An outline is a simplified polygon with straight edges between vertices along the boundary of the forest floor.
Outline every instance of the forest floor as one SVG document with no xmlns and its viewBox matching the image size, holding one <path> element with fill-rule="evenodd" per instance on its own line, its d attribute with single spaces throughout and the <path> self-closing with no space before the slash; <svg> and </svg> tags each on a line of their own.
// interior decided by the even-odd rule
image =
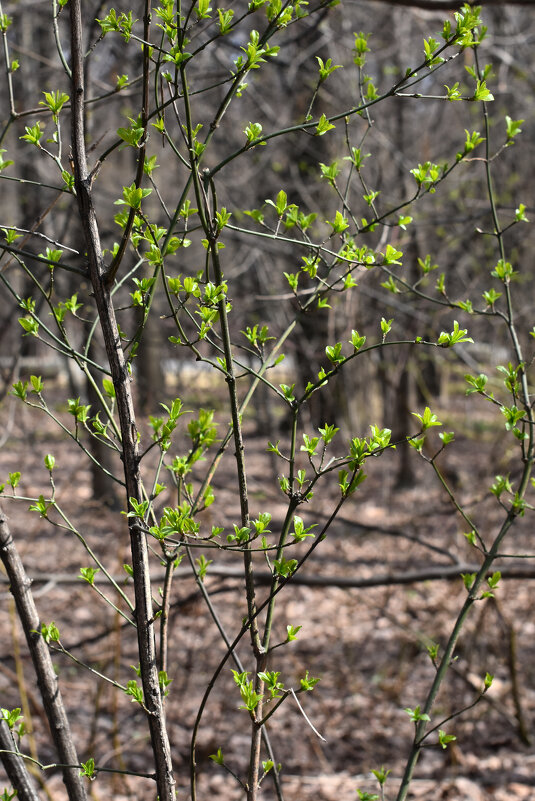
<svg viewBox="0 0 535 801">
<path fill-rule="evenodd" d="M 395 798 L 414 729 L 404 708 L 422 705 L 435 671 L 426 649 L 432 640 L 443 646 L 466 596 L 462 579 L 436 579 L 437 570 L 478 561 L 462 533 L 467 528 L 426 463 L 412 452 L 413 485 L 396 489 L 400 452 L 370 462 L 367 482 L 342 511 L 297 577 L 279 596 L 273 642 L 284 641 L 287 624 L 303 626 L 296 641 L 274 651 L 270 667 L 280 671 L 285 685 L 297 687 L 306 670 L 322 680 L 312 692 L 298 696 L 310 725 L 290 696 L 273 718 L 269 731 L 276 760 L 283 764 L 281 778 L 285 801 L 354 801 L 359 790 L 379 793 L 371 769 L 390 768 L 384 798 Z M 470 711 L 439 726 L 457 737 L 447 749 L 440 748 L 435 731 L 422 751 L 409 798 L 430 801 L 518 801 L 535 799 L 535 689 L 535 610 L 531 580 L 503 577 L 495 598 L 476 604 L 462 632 L 448 676 L 435 705 L 433 727 L 478 699 L 486 672 L 495 675 L 492 687 Z M 16 502 L 1 501 L 32 584 L 41 620 L 57 622 L 62 644 L 80 660 L 123 684 L 135 677 L 136 643 L 133 629 L 78 576 L 80 568 L 91 564 L 81 541 L 28 511 L 29 501 Z M 9 436 L 0 453 L 0 480 L 16 470 L 23 474 L 17 492 L 29 499 L 51 491 L 43 455 L 55 454 L 56 500 L 110 572 L 124 580 L 123 564 L 130 561 L 124 515 L 108 510 L 92 498 L 90 472 L 80 450 L 43 416 L 17 405 L 13 419 L 9 400 L 0 411 Z M 190 799 L 188 763 L 191 731 L 204 691 L 225 651 L 195 581 L 182 564 L 174 581 L 168 676 L 173 679 L 166 706 L 180 799 Z M 150 759 L 143 711 L 127 697 L 61 654 L 56 656 L 60 680 L 82 761 L 92 755 L 99 767 L 146 772 Z M 208 758 L 221 748 L 232 770 L 244 777 L 250 727 L 228 662 L 211 692 L 201 721 L 196 753 L 199 801 L 232 801 L 245 797 L 236 780 Z M 25 737 L 22 746 L 48 765 L 55 760 L 23 636 L 15 618 L 6 582 L 0 586 L 0 704 L 7 708 L 22 706 L 35 739 Z M 447 473 L 455 483 L 457 496 L 478 524 L 486 543 L 491 541 L 505 514 L 488 491 L 504 444 L 490 432 L 462 437 L 448 456 Z M 267 438 L 250 419 L 245 424 L 252 516 L 267 510 L 272 516 L 271 531 L 278 532 L 286 510 L 266 449 Z M 244 610 L 243 579 L 215 575 L 214 568 L 231 565 L 228 555 L 211 550 L 206 587 L 230 640 L 239 631 Z M 231 453 L 227 454 L 215 479 L 216 504 L 207 511 L 207 523 L 230 527 L 239 519 Z M 102 772 L 89 788 L 96 800 L 154 799 L 153 782 Z M 507 553 L 532 553 L 532 533 L 528 519 L 519 521 L 508 541 Z M 323 525 L 334 505 L 334 492 L 301 509 L 305 523 Z M 60 801 L 65 798 L 59 770 L 45 771 L 49 798 Z M 253 667 L 246 637 L 236 649 L 247 671 Z M 261 801 L 276 799 L 269 775 L 262 784 Z M 155 597 L 162 577 L 161 563 L 153 558 Z M 375 579 L 379 586 L 335 586 L 347 582 Z M 421 572 L 420 581 L 397 583 L 406 572 Z M 265 597 L 268 587 L 258 584 L 258 601 Z M 519 559 L 502 559 L 500 565 L 519 564 Z M 266 572 L 266 563 L 258 560 L 259 575 Z"/>
</svg>

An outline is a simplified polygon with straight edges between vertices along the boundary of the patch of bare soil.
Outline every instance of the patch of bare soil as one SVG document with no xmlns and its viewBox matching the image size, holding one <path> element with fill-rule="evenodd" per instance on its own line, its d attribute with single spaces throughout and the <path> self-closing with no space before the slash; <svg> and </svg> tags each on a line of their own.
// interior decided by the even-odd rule
<svg viewBox="0 0 535 801">
<path fill-rule="evenodd" d="M 273 642 L 283 642 L 288 624 L 303 626 L 296 642 L 274 650 L 269 669 L 280 670 L 285 685 L 297 687 L 306 670 L 322 680 L 313 692 L 298 696 L 311 726 L 291 697 L 286 700 L 268 728 L 276 759 L 283 764 L 282 785 L 286 801 L 353 801 L 357 790 L 379 792 L 371 768 L 390 768 L 385 797 L 395 797 L 414 729 L 404 708 L 422 704 L 435 671 L 426 649 L 432 640 L 443 645 L 466 595 L 462 580 L 435 580 L 436 569 L 474 562 L 474 553 L 462 533 L 466 528 L 427 467 L 413 454 L 417 486 L 395 490 L 398 454 L 371 461 L 368 481 L 332 525 L 327 536 L 291 584 L 279 595 Z M 437 801 L 522 801 L 535 798 L 535 752 L 531 743 L 535 710 L 535 628 L 531 581 L 504 577 L 495 598 L 477 604 L 463 630 L 449 674 L 436 702 L 433 726 L 476 700 L 487 671 L 496 677 L 492 688 L 468 714 L 440 725 L 458 739 L 444 751 L 433 735 L 421 754 L 410 798 Z M 131 666 L 137 664 L 135 631 L 85 583 L 77 579 L 80 567 L 92 564 L 81 541 L 28 511 L 29 502 L 1 501 L 30 577 L 42 621 L 57 623 L 63 644 L 76 658 L 124 685 L 135 676 Z M 59 467 L 54 471 L 58 503 L 112 575 L 126 579 L 122 564 L 130 562 L 125 518 L 104 508 L 91 497 L 89 469 L 79 450 L 41 417 L 18 407 L 14 425 L 0 456 L 0 483 L 15 469 L 23 474 L 17 491 L 28 498 L 51 491 L 42 457 L 53 452 Z M 175 578 L 171 625 L 169 674 L 173 681 L 167 701 L 167 713 L 180 799 L 190 799 L 189 768 L 190 733 L 204 692 L 226 649 L 184 561 Z M 150 773 L 151 762 L 143 711 L 129 698 L 63 655 L 56 660 L 81 760 L 92 756 L 99 767 Z M 231 770 L 245 777 L 250 726 L 227 662 L 208 699 L 197 742 L 198 799 L 243 799 L 242 788 L 209 758 L 220 746 Z M 22 747 L 47 765 L 56 761 L 22 633 L 15 621 L 10 592 L 1 584 L 0 706 L 24 706 L 34 737 L 25 739 Z M 459 485 L 459 495 L 489 542 L 503 514 L 485 489 L 491 484 L 491 443 L 468 441 L 455 447 L 446 467 Z M 263 511 L 273 514 L 272 531 L 276 533 L 285 513 L 284 496 L 278 491 L 264 437 L 249 423 L 247 459 L 253 518 Z M 240 566 L 240 557 L 205 550 L 212 562 L 205 583 L 229 640 L 239 631 L 244 610 L 243 578 L 215 575 L 214 568 Z M 215 481 L 216 502 L 206 515 L 206 523 L 230 527 L 239 520 L 231 454 L 227 455 Z M 95 799 L 154 799 L 153 782 L 102 771 L 89 788 Z M 306 524 L 324 525 L 335 503 L 328 493 L 300 509 Z M 532 535 L 528 520 L 521 520 L 507 543 L 507 553 L 531 553 Z M 66 797 L 57 769 L 44 772 L 50 797 L 60 801 Z M 427 578 L 407 584 L 386 583 L 396 577 L 428 571 Z M 247 639 L 236 650 L 246 669 L 253 669 Z M 152 563 L 156 598 L 163 570 L 156 555 Z M 276 798 L 268 776 L 262 784 L 262 801 Z M 267 586 L 258 584 L 258 603 L 267 595 Z M 109 587 L 98 585 L 117 604 L 118 598 Z M 264 560 L 257 559 L 259 575 L 268 570 Z M 370 586 L 342 586 L 365 579 Z M 371 586 L 379 575 L 385 579 L 383 585 Z"/>
</svg>

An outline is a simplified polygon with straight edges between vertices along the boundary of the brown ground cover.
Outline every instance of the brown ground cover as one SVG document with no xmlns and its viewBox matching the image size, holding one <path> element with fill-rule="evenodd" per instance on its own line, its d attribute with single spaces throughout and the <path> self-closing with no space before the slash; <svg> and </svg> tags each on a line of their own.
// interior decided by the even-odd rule
<svg viewBox="0 0 535 801">
<path fill-rule="evenodd" d="M 393 798 L 409 747 L 413 727 L 403 709 L 422 703 L 434 670 L 425 647 L 432 640 L 443 644 L 465 594 L 461 578 L 369 587 L 295 585 L 279 595 L 275 640 L 284 640 L 286 624 L 303 625 L 297 641 L 275 651 L 270 669 L 279 670 L 286 686 L 296 686 L 305 670 L 322 679 L 314 692 L 299 696 L 307 716 L 324 739 L 318 738 L 290 698 L 273 719 L 270 731 L 276 757 L 284 764 L 282 778 L 286 801 L 350 801 L 357 798 L 356 789 L 378 791 L 369 770 L 383 766 L 391 769 L 385 798 Z M 446 751 L 436 744 L 423 750 L 410 798 L 438 801 L 518 801 L 535 798 L 535 753 L 531 741 L 535 712 L 534 617 L 531 580 L 503 579 L 495 601 L 480 602 L 470 617 L 457 647 L 456 659 L 438 699 L 436 715 L 444 719 L 476 698 L 486 671 L 496 676 L 492 688 L 475 708 L 442 727 L 458 738 Z M 320 577 L 353 580 L 475 560 L 462 534 L 462 524 L 431 473 L 414 455 L 418 484 L 405 490 L 395 490 L 396 456 L 373 461 L 365 487 L 346 508 L 302 571 L 301 579 Z M 33 587 L 42 621 L 58 623 L 62 644 L 83 662 L 125 684 L 137 663 L 134 632 L 88 585 L 77 579 L 80 567 L 91 564 L 80 542 L 28 511 L 29 503 L 2 501 L 29 575 L 38 578 Z M 0 455 L 1 482 L 10 471 L 21 470 L 20 493 L 29 497 L 50 491 L 42 459 L 46 452 L 56 455 L 57 500 L 113 575 L 121 576 L 129 555 L 124 517 L 111 513 L 91 498 L 89 469 L 76 448 L 43 417 L 17 406 L 14 421 Z M 169 674 L 173 681 L 166 705 L 178 782 L 178 798 L 189 799 L 188 761 L 191 730 L 203 692 L 225 650 L 192 577 L 180 569 L 176 579 L 171 625 Z M 93 755 L 98 766 L 145 772 L 151 765 L 142 709 L 64 656 L 57 656 L 62 686 L 82 760 Z M 244 776 L 249 728 L 228 664 L 210 696 L 200 729 L 197 754 L 199 799 L 239 799 L 243 794 L 232 778 L 208 758 L 220 747 L 233 770 Z M 49 764 L 55 760 L 22 634 L 16 622 L 6 583 L 1 586 L 0 704 L 6 708 L 21 706 L 21 686 L 26 695 L 39 761 Z M 486 492 L 493 475 L 493 454 L 502 447 L 493 437 L 459 440 L 447 464 L 460 481 L 459 495 L 489 537 L 502 513 Z M 265 440 L 251 420 L 246 423 L 253 515 L 269 510 L 275 532 L 285 512 L 284 499 L 273 482 L 265 482 L 272 469 Z M 244 609 L 242 579 L 215 575 L 214 568 L 237 563 L 218 551 L 205 581 L 223 625 L 231 639 L 239 629 Z M 90 788 L 95 799 L 151 799 L 152 782 L 102 772 Z M 228 527 L 237 519 L 237 494 L 226 478 L 232 471 L 231 453 L 215 480 L 216 502 L 206 516 Z M 526 519 L 515 529 L 507 546 L 508 553 L 530 553 L 532 535 Z M 307 523 L 322 523 L 333 506 L 328 494 L 301 512 Z M 54 801 L 65 798 L 59 772 L 50 769 L 45 775 Z M 237 649 L 247 669 L 252 669 L 246 640 Z M 261 799 L 271 801 L 275 794 L 267 778 Z M 154 558 L 155 596 L 163 568 Z M 7 425 L 9 402 L 2 410 Z M 268 589 L 259 586 L 260 600 Z"/>
</svg>

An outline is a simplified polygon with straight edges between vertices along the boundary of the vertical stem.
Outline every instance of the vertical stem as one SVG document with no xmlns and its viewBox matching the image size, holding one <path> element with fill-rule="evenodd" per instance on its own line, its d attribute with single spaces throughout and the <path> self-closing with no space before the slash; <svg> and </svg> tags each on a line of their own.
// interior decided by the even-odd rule
<svg viewBox="0 0 535 801">
<path fill-rule="evenodd" d="M 511 684 L 511 694 L 515 710 L 515 716 L 517 720 L 518 728 L 518 734 L 523 744 L 528 746 L 532 745 L 522 706 L 519 682 L 519 678 L 517 660 L 517 647 L 516 632 L 513 624 L 504 613 L 501 608 L 501 605 L 495 597 L 493 600 L 497 615 L 506 633 L 508 645 L 507 654 L 507 660 Z"/>
<path fill-rule="evenodd" d="M 141 125 L 143 129 L 143 138 L 138 153 L 138 160 L 135 181 L 136 188 L 140 187 L 143 179 L 145 158 L 148 120 L 150 63 L 149 46 L 144 44 L 142 49 L 143 55 L 143 74 L 141 120 Z M 108 287 L 112 285 L 129 243 L 136 214 L 135 208 L 130 208 L 126 225 L 116 254 L 113 259 L 111 264 L 106 273 L 106 283 Z M 143 19 L 144 25 L 143 35 L 145 42 L 149 42 L 150 28 L 150 4 L 145 0 L 144 15 Z"/>
<path fill-rule="evenodd" d="M 280 560 L 283 554 L 285 545 L 293 514 L 298 505 L 298 501 L 294 494 L 295 472 L 295 460 L 297 433 L 298 412 L 299 408 L 297 405 L 293 410 L 292 430 L 290 451 L 289 478 L 290 489 L 292 496 L 286 514 L 282 528 L 276 553 L 275 560 Z M 264 628 L 263 647 L 266 652 L 268 651 L 272 628 L 277 589 L 280 583 L 280 577 L 274 574 L 271 586 L 270 598 L 266 615 L 266 620 Z"/>
<path fill-rule="evenodd" d="M 226 306 L 226 297 L 219 304 L 222 338 L 224 348 L 231 412 L 236 461 L 237 467 L 242 527 L 248 527 L 250 523 L 244 451 L 238 400 Z M 262 697 L 263 683 L 257 675 L 265 669 L 265 652 L 261 642 L 257 617 L 255 588 L 252 553 L 250 546 L 246 546 L 243 553 L 247 603 L 252 646 L 256 661 L 255 680 L 255 691 Z M 251 747 L 247 788 L 247 801 L 256 801 L 258 788 L 261 750 L 262 727 L 256 722 L 262 718 L 262 698 L 260 698 L 252 720 Z M 223 278 L 216 241 L 214 239 L 211 243 L 211 253 L 215 280 L 218 285 L 222 284 Z"/>
<path fill-rule="evenodd" d="M 80 773 L 78 757 L 53 664 L 51 659 L 49 650 L 40 632 L 41 625 L 31 591 L 31 581 L 26 574 L 8 526 L 6 516 L 0 508 L 0 555 L 10 581 L 10 587 L 16 603 L 18 615 L 22 625 L 32 660 L 40 692 L 59 760 L 63 765 L 63 780 L 67 790 L 69 801 L 87 801 L 85 789 Z"/>
<path fill-rule="evenodd" d="M 17 801 L 39 801 L 39 797 L 34 786 L 27 769 L 23 758 L 17 755 L 17 747 L 8 725 L 4 720 L 0 720 L 0 749 L 2 749 L 2 761 L 12 787 L 17 791 Z"/>
<path fill-rule="evenodd" d="M 122 453 L 127 497 L 141 502 L 143 497 L 139 465 L 138 438 L 128 367 L 122 348 L 110 292 L 104 277 L 102 250 L 91 192 L 91 177 L 88 173 L 85 146 L 83 49 L 81 0 L 71 0 L 72 106 L 72 146 L 76 192 L 88 259 L 88 266 L 116 395 L 121 434 Z M 172 801 L 175 797 L 175 782 L 173 774 L 170 749 L 158 677 L 150 576 L 146 536 L 136 518 L 128 518 L 134 578 L 139 659 L 145 706 L 148 712 L 148 722 L 154 759 L 159 801 Z"/>
<path fill-rule="evenodd" d="M 533 428 L 534 420 L 522 350 L 518 338 L 515 325 L 510 286 L 510 281 L 506 280 L 504 284 L 507 312 L 507 324 L 509 332 L 520 369 L 522 392 L 522 397 L 529 422 L 528 428 L 529 442 L 527 453 L 531 453 L 533 445 Z M 500 258 L 505 262 L 506 256 L 503 235 L 495 202 L 491 171 L 490 146 L 490 128 L 488 115 L 487 104 L 483 102 L 483 111 L 485 130 L 485 148 L 486 152 L 485 163 L 485 172 L 490 209 L 494 227 L 494 233 L 497 239 Z M 477 48 L 474 48 L 474 59 L 480 76 Z"/>
<path fill-rule="evenodd" d="M 434 702 L 452 659 L 455 646 L 466 618 L 477 598 L 479 590 L 498 553 L 501 544 L 516 518 L 515 508 L 511 507 L 474 581 L 455 623 L 422 712 L 427 715 L 431 713 Z M 518 499 L 522 499 L 529 484 L 534 462 L 534 418 L 522 352 L 515 325 L 509 280 L 504 283 L 507 312 L 504 316 L 520 369 L 523 404 L 526 412 L 526 421 L 527 439 L 522 444 L 523 469 L 516 494 Z M 490 148 L 490 129 L 486 104 L 482 103 L 485 129 L 485 173 L 489 206 L 500 257 L 505 261 L 505 250 L 502 231 L 495 202 L 491 171 Z M 405 801 L 425 735 L 427 724 L 425 720 L 419 720 L 416 725 L 415 736 L 400 788 L 397 797 L 397 801 Z M 473 50 L 478 73 L 481 79 L 478 62 L 477 48 Z"/>
<path fill-rule="evenodd" d="M 434 702 L 451 663 L 455 647 L 466 619 L 477 598 L 481 586 L 498 552 L 500 545 L 516 517 L 513 513 L 509 512 L 497 536 L 476 577 L 456 620 L 452 631 L 422 710 L 422 714 L 430 715 Z M 416 724 L 413 742 L 396 801 L 405 801 L 420 753 L 427 723 L 423 720 L 419 720 Z"/>
<path fill-rule="evenodd" d="M 204 583 L 199 577 L 195 567 L 191 553 L 191 549 L 187 549 L 187 555 L 192 569 L 196 577 L 198 587 L 209 610 L 211 616 L 215 624 L 218 629 L 227 649 L 236 666 L 237 669 L 241 674 L 245 669 L 229 638 L 217 613 Z M 278 801 L 283 801 L 283 796 L 279 773 L 275 756 L 266 727 L 264 725 L 261 730 L 262 738 L 269 758 L 274 764 L 272 771 L 272 776 L 276 794 Z"/>
<path fill-rule="evenodd" d="M 191 743 L 191 769 L 190 773 L 191 785 L 191 795 L 192 801 L 196 801 L 195 748 L 200 724 L 210 695 L 221 672 L 240 641 L 251 625 L 251 621 L 247 619 L 232 642 L 227 646 L 227 650 L 212 675 L 199 706 L 193 727 Z M 316 538 L 302 558 L 296 570 L 300 570 L 320 545 L 348 496 L 341 496 Z M 269 604 L 270 596 L 262 602 L 257 611 L 257 616 Z M 287 579 L 280 583 L 274 593 L 278 594 L 291 579 Z"/>
<path fill-rule="evenodd" d="M 174 569 L 174 564 L 176 560 L 176 554 L 172 555 L 165 553 L 164 557 L 166 561 L 165 566 L 165 575 L 161 606 L 160 625 L 160 642 L 159 665 L 161 671 L 167 672 L 168 658 L 168 644 L 169 618 L 171 591 Z"/>
<path fill-rule="evenodd" d="M 521 699 L 517 662 L 517 643 L 516 632 L 513 624 L 506 621 L 508 628 L 509 643 L 508 644 L 508 661 L 511 680 L 511 690 L 518 726 L 518 733 L 521 740 L 524 745 L 530 746 L 532 742 L 524 714 Z"/>
<path fill-rule="evenodd" d="M 4 64 L 6 73 L 10 110 L 10 122 L 16 118 L 15 102 L 14 97 L 12 74 L 7 36 L 7 29 L 2 32 L 3 47 L 4 55 Z M 3 9 L 0 1 L 0 14 L 3 14 Z"/>
<path fill-rule="evenodd" d="M 241 527 L 249 527 L 249 513 L 247 483 L 239 403 L 234 369 L 231 339 L 227 313 L 227 302 L 225 296 L 218 305 L 221 334 L 225 359 L 226 379 L 228 387 L 238 479 L 238 486 L 241 516 Z M 186 122 L 186 134 L 189 148 L 191 172 L 194 188 L 199 209 L 199 217 L 209 243 L 209 249 L 216 285 L 224 283 L 218 249 L 218 236 L 199 177 L 199 165 L 193 149 L 193 126 L 189 94 L 185 66 L 181 66 L 181 74 Z M 265 655 L 260 636 L 257 617 L 256 598 L 252 554 L 250 546 L 245 546 L 243 554 L 247 605 L 252 647 L 255 658 L 255 691 L 261 696 L 264 685 L 257 675 L 264 669 Z M 252 717 L 251 745 L 247 789 L 247 801 L 256 801 L 258 791 L 262 730 L 256 721 L 262 718 L 262 701 L 261 699 Z"/>
<path fill-rule="evenodd" d="M 233 362 L 232 349 L 225 297 L 219 303 L 220 325 L 225 357 L 226 377 L 229 392 L 232 424 L 232 431 L 235 447 L 241 516 L 241 527 L 248 527 L 250 523 L 247 484 L 242 433 L 240 415 L 240 405 L 238 400 Z M 254 653 L 258 657 L 264 653 L 259 634 L 258 622 L 256 618 L 256 608 L 252 556 L 250 546 L 245 546 L 244 551 L 244 565 L 249 619 L 251 620 L 251 636 Z M 223 282 L 223 278 L 216 241 L 214 237 L 211 242 L 211 252 L 215 281 L 219 285 Z"/>
</svg>

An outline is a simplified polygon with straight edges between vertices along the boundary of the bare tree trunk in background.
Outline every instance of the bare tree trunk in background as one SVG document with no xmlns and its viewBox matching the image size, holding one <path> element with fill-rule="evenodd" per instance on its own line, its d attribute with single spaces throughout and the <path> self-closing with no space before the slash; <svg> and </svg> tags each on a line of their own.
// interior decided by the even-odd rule
<svg viewBox="0 0 535 801">
<path fill-rule="evenodd" d="M 164 375 L 162 361 L 165 341 L 160 320 L 157 311 L 153 309 L 145 324 L 143 335 L 136 357 L 136 382 L 138 389 L 138 398 L 140 411 L 145 415 L 154 414 L 158 411 L 164 385 Z M 159 294 L 154 298 L 154 303 L 158 304 Z"/>
<path fill-rule="evenodd" d="M 117 467 L 113 459 L 114 453 L 98 438 L 92 437 L 88 443 L 92 455 L 98 463 L 91 461 L 91 474 L 93 499 L 115 511 L 121 509 L 123 504 L 115 490 L 115 484 L 102 468 L 112 473 L 116 472 Z M 88 379 L 86 383 L 87 393 L 87 401 L 91 405 L 92 413 L 97 413 L 101 402 L 91 383 Z M 102 353 L 97 353 L 98 349 L 95 345 L 93 339 L 89 351 L 89 358 L 98 362 Z"/>
<path fill-rule="evenodd" d="M 410 411 L 414 377 L 408 368 L 410 352 L 407 346 L 396 351 L 396 362 L 392 363 L 389 358 L 389 350 L 381 351 L 384 400 L 383 424 L 392 429 L 392 441 L 401 442 L 409 435 L 412 418 Z M 415 479 L 414 469 L 409 446 L 403 443 L 399 448 L 399 463 L 396 483 L 396 487 L 411 487 Z M 404 254 L 403 258 L 407 280 L 411 282 L 416 275 L 417 249 L 415 236 L 409 228 L 403 237 L 402 249 Z M 397 125 L 395 147 L 403 154 L 408 133 L 405 117 L 405 106 L 400 102 L 397 102 Z M 416 327 L 417 321 L 412 317 L 406 317 L 400 321 L 403 326 L 403 337 L 409 339 L 417 335 Z M 399 158 L 395 161 L 398 169 L 398 181 L 404 192 L 410 192 L 409 178 L 402 162 Z M 400 13 L 393 9 L 392 14 L 402 36 L 406 31 L 408 23 Z M 398 53 L 399 66 L 401 70 L 401 53 Z"/>
</svg>

